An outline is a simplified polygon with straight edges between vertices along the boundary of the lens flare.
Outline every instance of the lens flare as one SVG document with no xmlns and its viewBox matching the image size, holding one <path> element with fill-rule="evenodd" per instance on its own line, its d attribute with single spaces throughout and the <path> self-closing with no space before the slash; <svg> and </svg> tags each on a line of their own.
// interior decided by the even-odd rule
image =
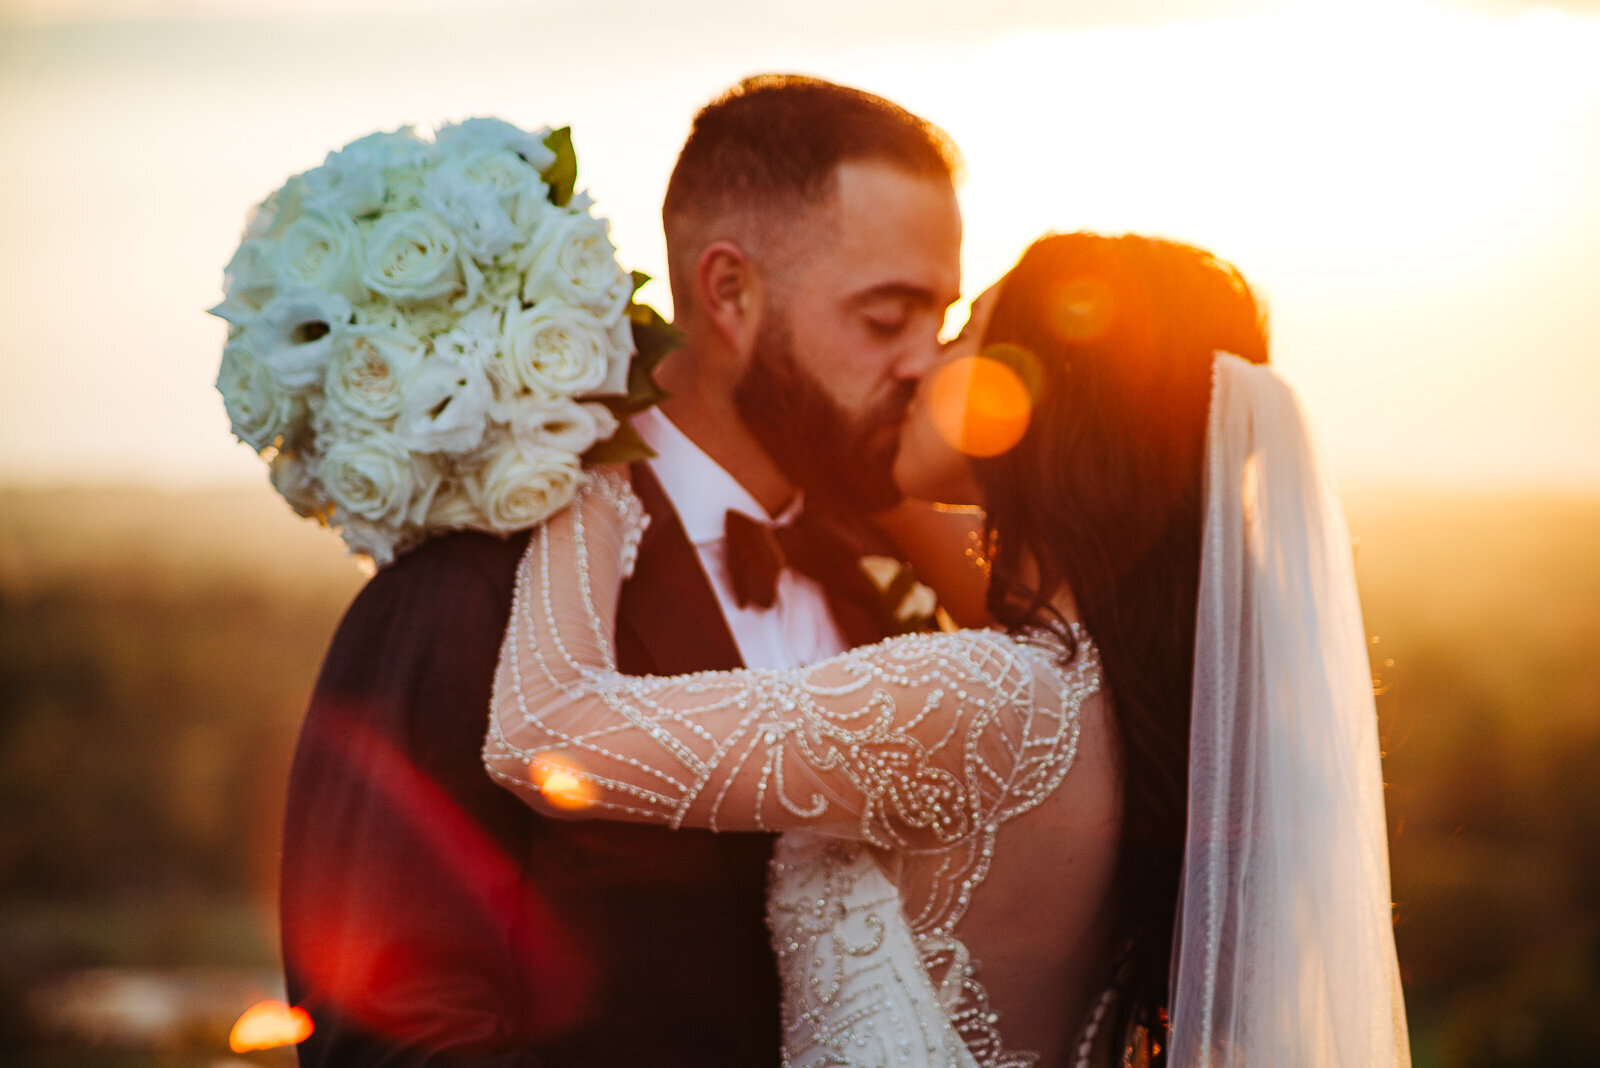
<svg viewBox="0 0 1600 1068">
<path fill-rule="evenodd" d="M 946 442 L 963 453 L 977 457 L 995 456 L 1013 447 L 1026 431 L 1031 415 L 1032 405 L 1027 387 L 1016 371 L 1001 361 L 980 356 L 969 356 L 952 361 L 936 371 L 929 390 L 929 411 L 935 429 Z"/>
<path fill-rule="evenodd" d="M 236 1053 L 277 1048 L 300 1043 L 310 1036 L 314 1029 L 310 1015 L 302 1008 L 290 1006 L 281 1001 L 268 1000 L 257 1003 L 245 1011 L 234 1024 L 229 1036 L 229 1048 Z"/>
<path fill-rule="evenodd" d="M 1104 334 L 1113 323 L 1116 313 L 1115 295 L 1111 287 L 1100 279 L 1090 276 L 1077 276 L 1064 281 L 1052 292 L 1046 306 L 1049 326 L 1061 340 L 1082 342 L 1093 340 Z"/>
<path fill-rule="evenodd" d="M 595 790 L 593 784 L 585 778 L 579 765 L 565 757 L 540 756 L 529 764 L 529 778 L 539 790 L 547 803 L 557 808 L 572 810 L 584 809 L 595 802 Z"/>
</svg>

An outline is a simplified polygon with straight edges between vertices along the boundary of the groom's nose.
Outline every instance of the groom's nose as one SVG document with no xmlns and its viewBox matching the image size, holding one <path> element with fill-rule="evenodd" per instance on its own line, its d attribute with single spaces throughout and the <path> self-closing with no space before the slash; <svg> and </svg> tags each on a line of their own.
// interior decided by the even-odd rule
<svg viewBox="0 0 1600 1068">
<path fill-rule="evenodd" d="M 906 349 L 898 356 L 892 368 L 892 372 L 897 379 L 909 382 L 919 382 L 928 375 L 939 362 L 941 348 L 936 334 L 930 331 L 926 338 L 919 338 L 907 345 Z"/>
</svg>

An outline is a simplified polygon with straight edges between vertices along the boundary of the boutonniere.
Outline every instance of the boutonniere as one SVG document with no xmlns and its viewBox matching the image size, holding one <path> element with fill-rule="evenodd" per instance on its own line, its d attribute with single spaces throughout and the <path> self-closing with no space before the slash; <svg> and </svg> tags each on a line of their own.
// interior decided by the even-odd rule
<svg viewBox="0 0 1600 1068">
<path fill-rule="evenodd" d="M 954 620 L 939 606 L 935 590 L 919 580 L 911 564 L 893 557 L 881 555 L 867 555 L 859 558 L 859 566 L 878 594 L 878 611 L 887 636 L 919 632 L 957 630 Z"/>
</svg>

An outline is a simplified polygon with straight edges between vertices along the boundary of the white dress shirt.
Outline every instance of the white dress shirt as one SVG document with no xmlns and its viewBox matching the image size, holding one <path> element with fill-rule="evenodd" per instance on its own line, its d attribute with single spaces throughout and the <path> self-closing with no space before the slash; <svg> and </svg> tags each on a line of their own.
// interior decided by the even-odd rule
<svg viewBox="0 0 1600 1068">
<path fill-rule="evenodd" d="M 732 509 L 760 521 L 784 525 L 794 520 L 802 511 L 803 499 L 799 497 L 777 517 L 771 517 L 745 488 L 656 409 L 632 417 L 632 425 L 657 455 L 648 462 L 695 549 L 746 667 L 756 668 L 784 668 L 810 663 L 842 652 L 850 648 L 832 618 L 820 583 L 787 567 L 779 575 L 772 607 L 738 606 L 726 562 L 725 513 Z"/>
</svg>

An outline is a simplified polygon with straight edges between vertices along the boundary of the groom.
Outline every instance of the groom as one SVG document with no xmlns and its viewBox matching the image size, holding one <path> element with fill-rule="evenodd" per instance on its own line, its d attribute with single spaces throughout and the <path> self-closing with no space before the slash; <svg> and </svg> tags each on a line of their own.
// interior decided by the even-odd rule
<svg viewBox="0 0 1600 1068">
<path fill-rule="evenodd" d="M 310 1012 L 316 1031 L 299 1049 L 302 1065 L 551 1066 L 777 1064 L 779 989 L 762 913 L 769 837 L 541 819 L 491 783 L 479 762 L 494 669 L 525 534 L 505 540 L 465 532 L 432 540 L 382 570 L 356 598 L 334 638 L 307 715 L 290 782 L 282 874 L 283 944 L 290 998 Z M 618 667 L 637 674 L 803 663 L 882 636 L 881 617 L 843 545 L 865 514 L 895 501 L 889 472 L 909 398 L 935 358 L 944 310 L 958 295 L 960 222 L 952 185 L 953 150 L 938 130 L 880 98 L 809 78 L 763 77 L 746 81 L 700 112 L 673 174 L 663 209 L 676 321 L 686 340 L 658 375 L 673 397 L 635 423 L 658 456 L 634 467 L 634 483 L 653 519 L 618 610 Z M 751 520 L 812 532 L 801 555 L 835 562 L 805 575 L 739 550 L 777 543 Z"/>
</svg>

